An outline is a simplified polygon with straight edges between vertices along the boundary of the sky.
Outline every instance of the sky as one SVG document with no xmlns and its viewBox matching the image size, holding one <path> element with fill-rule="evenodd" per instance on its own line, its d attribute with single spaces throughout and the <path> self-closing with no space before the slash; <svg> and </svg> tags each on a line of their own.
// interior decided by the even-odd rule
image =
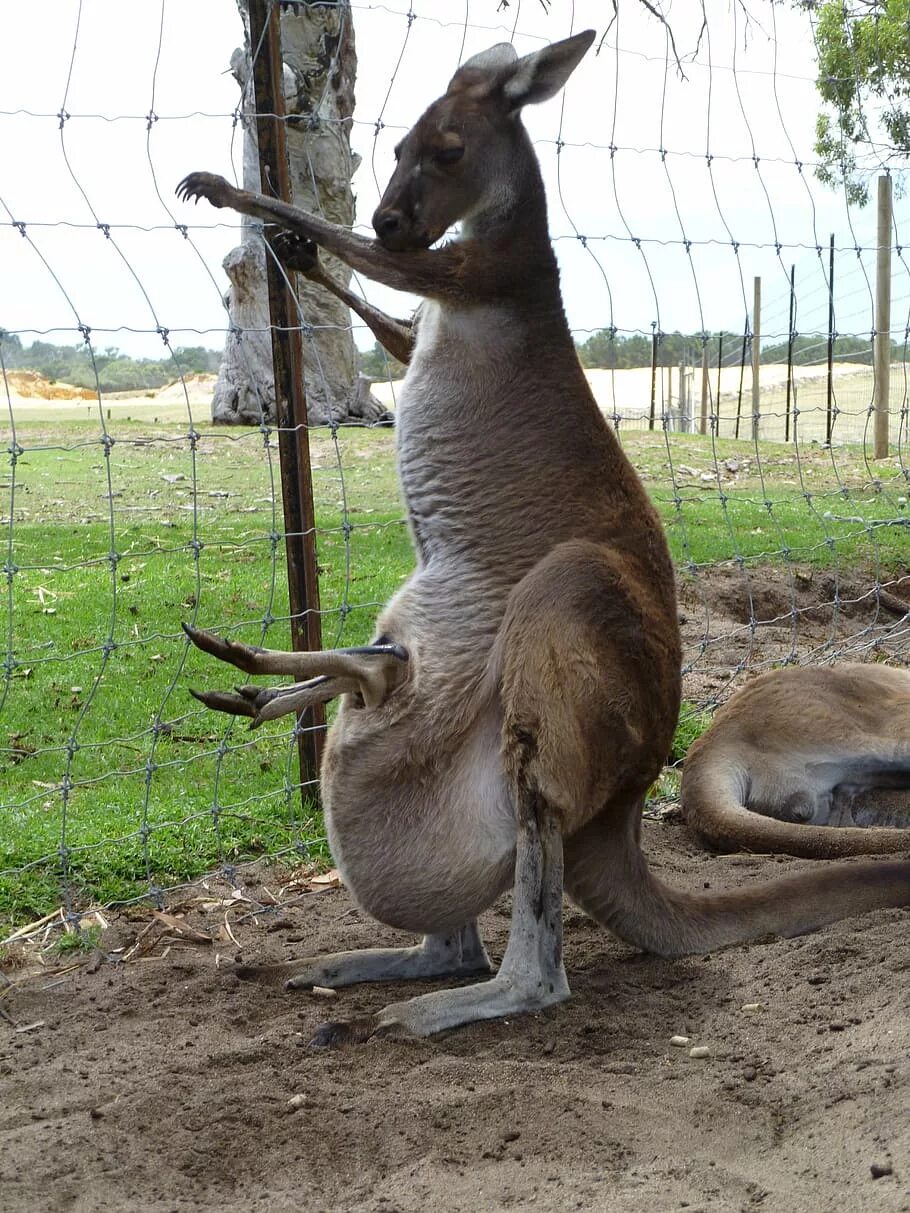
<svg viewBox="0 0 910 1213">
<path fill-rule="evenodd" d="M 352 144 L 363 158 L 354 183 L 363 231 L 392 168 L 392 148 L 466 57 L 498 41 L 512 41 L 521 55 L 580 29 L 595 28 L 599 38 L 559 98 L 524 111 L 548 185 L 551 232 L 561 264 L 567 312 L 577 338 L 613 324 L 622 332 L 742 330 L 756 275 L 762 276 L 762 334 L 784 338 L 788 325 L 788 276 L 795 265 L 798 302 L 797 328 L 804 331 L 826 327 L 827 289 L 816 249 L 836 234 L 836 293 L 837 331 L 868 333 L 873 324 L 874 212 L 847 209 L 842 194 L 819 186 L 811 171 L 816 99 L 811 31 L 805 15 L 763 0 L 751 0 L 749 21 L 741 4 L 708 1 L 709 22 L 696 54 L 677 72 L 665 28 L 635 0 L 623 0 L 609 30 L 603 0 L 513 0 L 506 6 L 486 0 L 392 0 L 353 6 L 359 60 Z M 0 328 L 61 343 L 75 343 L 84 324 L 98 348 L 113 346 L 139 357 L 162 353 L 159 325 L 176 345 L 221 346 L 225 325 L 223 256 L 237 241 L 237 222 L 227 212 L 177 202 L 173 188 L 188 171 L 202 168 L 238 178 L 242 134 L 233 117 L 239 93 L 227 65 L 243 34 L 234 0 L 81 0 L 56 0 L 50 5 L 5 5 L 0 58 Z M 665 6 L 681 56 L 695 52 L 700 24 L 694 4 Z M 903 334 L 910 295 L 910 277 L 900 256 L 895 262 L 893 328 Z M 363 282 L 372 301 L 399 313 L 412 302 Z M 910 226 L 910 204 L 900 198 L 895 205 L 895 243 Z M 370 347 L 372 335 L 357 329 L 358 344 Z"/>
</svg>

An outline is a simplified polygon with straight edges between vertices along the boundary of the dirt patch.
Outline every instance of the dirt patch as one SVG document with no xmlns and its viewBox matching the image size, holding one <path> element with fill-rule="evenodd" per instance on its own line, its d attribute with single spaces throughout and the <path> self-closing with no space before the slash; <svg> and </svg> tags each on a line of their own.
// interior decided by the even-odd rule
<svg viewBox="0 0 910 1213">
<path fill-rule="evenodd" d="M 229 966 L 233 944 L 171 946 L 170 953 L 117 963 L 111 949 L 132 945 L 149 921 L 118 917 L 103 938 L 104 951 L 73 971 L 30 978 L 2 1003 L 16 1024 L 0 1021 L 0 1203 L 5 1213 L 52 1211 L 322 1210 L 397 1211 L 502 1209 L 751 1210 L 816 1213 L 820 1209 L 910 1210 L 910 1046 L 908 916 L 899 910 L 879 913 L 802 938 L 732 948 L 707 957 L 671 962 L 635 955 L 574 909 L 567 910 L 566 961 L 574 998 L 544 1014 L 471 1026 L 428 1041 L 381 1041 L 337 1052 L 312 1052 L 305 1043 L 320 1020 L 368 1010 L 420 990 L 413 985 L 355 988 L 330 999 L 244 984 L 214 962 L 218 952 Z M 342 890 L 310 894 L 232 926 L 245 957 L 277 960 L 312 952 L 395 943 L 402 937 L 362 916 Z M 646 822 L 645 845 L 661 877 L 689 887 L 729 888 L 810 865 L 790 859 L 705 856 L 676 822 Z M 484 916 L 483 933 L 497 958 L 504 948 L 510 910 L 506 899 Z M 711 1051 L 704 1060 L 669 1042 L 675 1034 Z M 212 932 L 213 918 L 198 912 L 187 919 L 196 928 Z"/>
<path fill-rule="evenodd" d="M 910 652 L 910 576 L 897 576 L 878 583 L 873 572 L 855 569 L 838 576 L 824 568 L 724 563 L 698 570 L 694 577 L 681 573 L 678 580 L 679 618 L 685 651 L 684 694 L 694 703 L 711 707 L 724 700 L 747 679 L 776 665 L 876 660 L 906 665 Z"/>
<path fill-rule="evenodd" d="M 250 1210 L 254 1213 L 332 1209 L 374 1213 L 522 1208 L 591 1210 L 816 1213 L 820 1209 L 910 1211 L 910 960 L 907 912 L 884 911 L 798 939 L 768 941 L 673 963 L 636 955 L 571 907 L 566 915 L 566 962 L 574 998 L 544 1014 L 466 1027 L 425 1042 L 385 1040 L 337 1052 L 312 1052 L 306 1042 L 323 1019 L 362 1013 L 429 987 L 359 987 L 328 998 L 239 983 L 230 972 L 237 949 L 199 887 L 171 899 L 190 930 L 169 945 L 147 908 L 112 915 L 96 955 L 35 970 L 35 953 L 22 949 L 0 992 L 0 1119 L 0 1207 L 3 1213 Z M 718 700 L 755 671 L 796 657 L 907 660 L 906 582 L 887 587 L 888 603 L 864 575 L 834 583 L 826 571 L 718 566 L 679 586 L 681 619 L 690 660 L 685 693 L 695 701 Z M 397 944 L 403 937 L 358 913 L 343 890 L 302 893 L 294 903 L 261 910 L 242 902 L 230 924 L 245 959 L 277 960 L 340 949 Z M 787 858 L 705 855 L 671 819 L 645 823 L 644 846 L 660 876 L 683 888 L 731 888 L 812 865 Z M 482 930 L 495 959 L 502 956 L 509 924 L 508 898 L 484 915 Z M 244 892 L 261 901 L 272 873 L 251 877 Z M 706 1058 L 689 1057 L 692 1045 L 710 1050 Z M 217 942 L 192 942 L 195 930 Z"/>
<path fill-rule="evenodd" d="M 97 399 L 97 393 L 70 384 L 53 382 L 37 372 L 29 371 L 7 371 L 4 377 L 7 389 L 11 396 L 28 400 L 45 401 L 78 400 L 90 400 Z"/>
</svg>

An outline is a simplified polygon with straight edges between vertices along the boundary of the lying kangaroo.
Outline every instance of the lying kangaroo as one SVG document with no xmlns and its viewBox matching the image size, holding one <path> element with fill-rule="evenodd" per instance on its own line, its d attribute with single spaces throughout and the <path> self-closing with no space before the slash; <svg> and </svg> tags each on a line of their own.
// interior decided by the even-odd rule
<svg viewBox="0 0 910 1213">
<path fill-rule="evenodd" d="M 854 854 L 910 851 L 910 797 L 904 800 L 903 813 L 885 814 L 869 794 L 880 789 L 910 789 L 910 671 L 871 664 L 777 670 L 758 677 L 719 710 L 709 730 L 691 747 L 685 759 L 681 793 L 686 822 L 703 838 L 721 848 L 781 852 L 812 858 L 832 858 Z"/>
<path fill-rule="evenodd" d="M 590 30 L 519 59 L 509 45 L 498 45 L 468 60 L 397 148 L 398 165 L 373 218 L 376 242 L 204 172 L 187 176 L 178 191 L 280 225 L 380 282 L 424 296 L 398 410 L 398 469 L 417 558 L 417 570 L 383 610 L 373 645 L 322 653 L 258 650 L 189 628 L 194 644 L 250 674 L 286 674 L 302 680 L 288 687 L 201 695 L 210 706 L 263 721 L 342 695 L 322 761 L 322 790 L 331 851 L 355 900 L 380 921 L 424 936 L 417 947 L 350 952 L 243 970 L 267 981 L 290 973 L 289 987 L 476 975 L 491 971 L 475 918 L 513 886 L 513 916 L 506 954 L 494 978 L 397 1002 L 369 1016 L 320 1028 L 314 1045 L 360 1040 L 390 1029 L 425 1035 L 471 1021 L 540 1009 L 570 995 L 562 958 L 562 889 L 591 915 L 638 948 L 667 955 L 707 950 L 773 932 L 802 932 L 851 914 L 910 903 L 910 863 L 895 862 L 831 868 L 727 894 L 687 894 L 667 888 L 650 873 L 640 848 L 642 802 L 669 752 L 680 701 L 680 648 L 673 569 L 660 520 L 588 389 L 564 315 L 540 171 L 519 111 L 556 95 L 592 43 Z M 410 351 L 409 326 L 382 318 L 399 356 Z M 461 238 L 431 248 L 458 221 Z"/>
</svg>

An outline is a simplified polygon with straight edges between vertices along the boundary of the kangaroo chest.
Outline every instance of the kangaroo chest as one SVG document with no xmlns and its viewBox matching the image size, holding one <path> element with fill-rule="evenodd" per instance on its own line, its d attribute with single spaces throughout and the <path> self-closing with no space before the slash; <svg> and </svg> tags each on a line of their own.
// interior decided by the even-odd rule
<svg viewBox="0 0 910 1213">
<path fill-rule="evenodd" d="M 423 560 L 461 549 L 466 542 L 475 551 L 502 517 L 502 461 L 515 441 L 521 418 L 515 412 L 514 397 L 520 393 L 519 320 L 507 307 L 477 307 L 457 309 L 427 301 L 419 312 L 416 347 L 398 404 L 397 449 L 399 477 L 416 544 Z"/>
</svg>

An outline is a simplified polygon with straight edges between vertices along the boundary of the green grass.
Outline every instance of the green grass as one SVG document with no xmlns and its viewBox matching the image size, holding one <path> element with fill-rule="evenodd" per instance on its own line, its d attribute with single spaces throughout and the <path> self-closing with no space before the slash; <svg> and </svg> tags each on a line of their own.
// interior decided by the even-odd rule
<svg viewBox="0 0 910 1213">
<path fill-rule="evenodd" d="M 64 883 L 74 904 L 129 898 L 256 855 L 282 852 L 324 858 L 323 827 L 312 790 L 300 796 L 295 742 L 281 721 L 255 732 L 202 709 L 188 694 L 189 686 L 230 685 L 230 677 L 186 644 L 179 623 L 187 619 L 272 648 L 289 645 L 288 608 L 278 484 L 277 450 L 265 446 L 258 430 L 205 430 L 193 449 L 181 427 L 116 420 L 108 455 L 91 422 L 23 423 L 15 435 L 22 452 L 0 480 L 7 520 L 0 530 L 0 561 L 9 571 L 0 623 L 0 659 L 14 659 L 0 683 L 0 918 L 16 922 L 44 914 L 59 901 Z M 669 452 L 662 435 L 629 434 L 626 443 L 664 517 L 676 560 L 697 566 L 728 558 L 780 560 L 783 548 L 799 563 L 826 563 L 835 547 L 841 562 L 875 563 L 879 571 L 906 563 L 906 527 L 868 528 L 870 520 L 900 518 L 895 496 L 906 489 L 894 459 L 874 469 L 878 489 L 856 453 L 838 452 L 842 489 L 835 483 L 830 454 L 810 450 L 799 469 L 785 447 L 718 442 L 718 460 L 738 460 L 737 478 L 718 485 L 700 479 L 713 465 L 709 440 L 673 435 Z M 397 495 L 391 433 L 346 429 L 338 439 L 317 435 L 312 443 L 325 646 L 368 640 L 377 610 L 408 574 L 414 562 Z M 680 747 L 707 723 L 694 704 L 681 723 Z M 826 520 L 825 512 L 864 522 Z"/>
</svg>

